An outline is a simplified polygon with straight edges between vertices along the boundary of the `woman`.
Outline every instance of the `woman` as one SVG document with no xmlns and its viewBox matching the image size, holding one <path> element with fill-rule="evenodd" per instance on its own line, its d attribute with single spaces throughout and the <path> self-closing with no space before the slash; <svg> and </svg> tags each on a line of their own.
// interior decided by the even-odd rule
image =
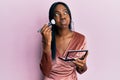
<svg viewBox="0 0 120 80">
<path fill-rule="evenodd" d="M 49 11 L 49 20 L 51 21 L 53 19 L 56 21 L 55 25 L 52 25 L 52 29 L 46 24 L 42 27 L 41 31 L 43 42 L 43 53 L 41 61 L 40 67 L 45 77 L 44 80 L 77 80 L 77 78 L 76 71 L 81 74 L 87 70 L 86 61 L 86 56 L 83 60 L 77 59 L 74 61 L 64 61 L 58 58 L 61 57 L 65 57 L 67 53 L 68 50 L 81 50 L 85 49 L 86 44 L 85 37 L 85 36 L 79 33 L 75 32 L 71 30 L 71 23 L 72 19 L 71 17 L 71 13 L 68 7 L 65 3 L 61 2 L 55 2 L 51 7 Z M 74 55 L 76 56 L 77 55 L 78 57 L 78 54 Z"/>
</svg>

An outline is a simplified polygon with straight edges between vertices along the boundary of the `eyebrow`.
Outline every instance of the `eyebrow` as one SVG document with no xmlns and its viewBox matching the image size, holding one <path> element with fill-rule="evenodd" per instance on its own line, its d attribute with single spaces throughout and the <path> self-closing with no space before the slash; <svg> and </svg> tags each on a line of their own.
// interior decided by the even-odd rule
<svg viewBox="0 0 120 80">
<path fill-rule="evenodd" d="M 69 11 L 67 9 L 63 9 L 63 11 Z M 55 10 L 55 12 L 61 12 L 59 10 Z"/>
</svg>

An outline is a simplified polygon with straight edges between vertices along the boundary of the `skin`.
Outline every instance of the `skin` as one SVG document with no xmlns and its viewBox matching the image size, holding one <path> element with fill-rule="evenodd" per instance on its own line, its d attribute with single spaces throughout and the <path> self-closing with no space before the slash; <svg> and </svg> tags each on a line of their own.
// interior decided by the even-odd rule
<svg viewBox="0 0 120 80">
<path fill-rule="evenodd" d="M 55 12 L 54 18 L 56 22 L 56 24 L 55 24 L 57 27 L 57 31 L 55 35 L 56 41 L 56 47 L 60 54 L 61 55 L 63 55 L 64 52 L 68 46 L 69 43 L 73 36 L 73 32 L 69 29 L 70 19 L 70 17 L 67 10 L 63 5 L 59 4 L 55 9 L 55 10 L 54 14 Z M 43 53 L 47 56 L 49 56 L 48 62 L 50 63 L 52 62 L 51 55 L 51 45 L 52 35 L 51 37 L 52 32 L 50 27 L 46 24 L 42 27 L 41 31 L 43 42 L 43 51 L 46 53 Z M 86 56 L 84 60 L 77 59 L 74 61 L 72 62 L 78 67 L 75 69 L 80 70 L 84 68 L 85 65 L 86 67 Z"/>
<path fill-rule="evenodd" d="M 73 33 L 69 28 L 70 27 L 68 27 L 70 22 L 70 18 L 67 10 L 63 5 L 58 5 L 55 10 L 55 14 L 54 18 L 56 22 L 56 24 L 58 28 L 57 27 L 56 40 L 56 46 L 61 56 L 63 54 L 68 45 L 70 40 L 72 39 Z"/>
</svg>

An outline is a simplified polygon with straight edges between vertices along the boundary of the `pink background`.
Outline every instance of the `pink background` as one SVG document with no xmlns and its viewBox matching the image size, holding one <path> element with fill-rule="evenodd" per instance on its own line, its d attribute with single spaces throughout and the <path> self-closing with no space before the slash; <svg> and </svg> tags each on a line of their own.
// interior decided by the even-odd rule
<svg viewBox="0 0 120 80">
<path fill-rule="evenodd" d="M 41 72 L 39 68 L 39 65 L 41 57 L 41 35 L 36 31 L 40 28 L 46 23 L 48 23 L 48 12 L 50 5 L 56 0 L 5 0 L 1 0 L 0 3 L 0 80 L 41 80 Z M 79 76 L 79 80 L 119 80 L 120 78 L 119 76 L 120 72 L 120 57 L 119 59 L 120 53 L 120 4 L 120 0 L 60 0 L 66 2 L 69 6 L 71 10 L 74 24 L 74 30 L 82 33 L 86 35 L 88 44 L 89 55 L 87 60 L 88 64 L 88 71 L 81 75 L 77 75 Z"/>
</svg>

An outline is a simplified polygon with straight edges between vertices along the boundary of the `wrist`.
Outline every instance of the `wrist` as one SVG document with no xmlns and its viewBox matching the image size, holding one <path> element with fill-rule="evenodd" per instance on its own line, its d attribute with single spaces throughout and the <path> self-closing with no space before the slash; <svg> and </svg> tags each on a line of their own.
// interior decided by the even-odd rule
<svg viewBox="0 0 120 80">
<path fill-rule="evenodd" d="M 44 44 L 43 47 L 43 52 L 46 53 L 51 53 L 51 45 L 49 44 Z"/>
<path fill-rule="evenodd" d="M 46 45 L 51 45 L 51 41 L 49 40 L 42 39 L 43 44 Z"/>
</svg>

